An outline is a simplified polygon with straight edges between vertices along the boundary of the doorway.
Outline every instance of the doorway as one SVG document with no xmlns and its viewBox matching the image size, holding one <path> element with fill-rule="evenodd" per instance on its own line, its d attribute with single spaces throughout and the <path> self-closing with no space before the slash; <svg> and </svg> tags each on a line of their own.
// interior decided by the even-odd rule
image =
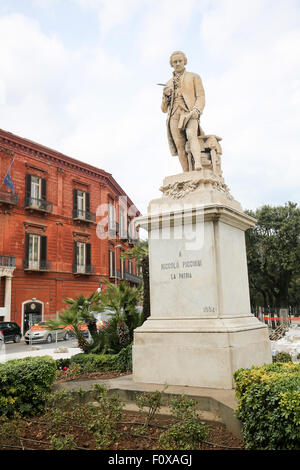
<svg viewBox="0 0 300 470">
<path fill-rule="evenodd" d="M 25 334 L 28 329 L 35 324 L 40 322 L 41 320 L 42 322 L 43 312 L 43 303 L 39 301 L 29 301 L 23 304 L 23 312 L 24 310 L 23 319 L 23 334 Z"/>
</svg>

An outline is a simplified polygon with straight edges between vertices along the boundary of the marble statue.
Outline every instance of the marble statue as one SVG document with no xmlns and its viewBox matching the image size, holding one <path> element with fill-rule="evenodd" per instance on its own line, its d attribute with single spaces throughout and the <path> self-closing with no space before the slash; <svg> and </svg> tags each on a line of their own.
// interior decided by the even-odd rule
<svg viewBox="0 0 300 470">
<path fill-rule="evenodd" d="M 170 58 L 170 64 L 174 69 L 173 76 L 167 83 L 163 90 L 163 95 L 161 108 L 164 113 L 168 112 L 167 123 L 167 128 L 168 138 L 171 154 L 174 156 L 178 155 L 183 171 L 202 170 L 201 153 L 201 143 L 197 137 L 205 135 L 200 127 L 199 118 L 203 111 L 205 104 L 205 95 L 204 90 L 200 76 L 185 70 L 187 59 L 184 53 L 180 51 L 174 51 Z M 193 168 L 191 163 L 188 159 L 187 142 L 193 158 Z"/>
</svg>

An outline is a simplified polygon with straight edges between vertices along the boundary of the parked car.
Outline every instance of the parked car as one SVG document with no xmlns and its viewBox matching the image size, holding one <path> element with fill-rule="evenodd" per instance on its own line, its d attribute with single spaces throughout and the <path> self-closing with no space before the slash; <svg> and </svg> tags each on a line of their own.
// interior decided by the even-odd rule
<svg viewBox="0 0 300 470">
<path fill-rule="evenodd" d="M 0 322 L 0 329 L 4 337 L 4 342 L 12 341 L 16 343 L 19 343 L 22 337 L 22 333 L 20 328 L 17 323 L 13 322 Z"/>
<path fill-rule="evenodd" d="M 73 334 L 66 328 L 61 328 L 53 330 L 48 329 L 47 322 L 41 322 L 36 325 L 32 326 L 25 334 L 25 340 L 26 344 L 41 343 L 45 342 L 49 344 L 56 341 L 64 340 L 68 340 Z"/>
<path fill-rule="evenodd" d="M 1 351 L 4 346 L 4 336 L 1 330 L 0 331 L 0 353 Z"/>
</svg>

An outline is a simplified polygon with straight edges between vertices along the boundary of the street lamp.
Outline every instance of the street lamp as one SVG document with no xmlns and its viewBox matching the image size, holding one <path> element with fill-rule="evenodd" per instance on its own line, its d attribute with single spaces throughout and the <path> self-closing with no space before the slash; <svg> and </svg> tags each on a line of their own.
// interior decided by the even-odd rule
<svg viewBox="0 0 300 470">
<path fill-rule="evenodd" d="M 116 260 L 117 254 L 116 256 L 116 251 L 119 247 L 119 249 L 122 248 L 122 245 L 119 244 L 114 247 L 115 257 L 115 284 L 117 284 L 117 264 Z"/>
</svg>

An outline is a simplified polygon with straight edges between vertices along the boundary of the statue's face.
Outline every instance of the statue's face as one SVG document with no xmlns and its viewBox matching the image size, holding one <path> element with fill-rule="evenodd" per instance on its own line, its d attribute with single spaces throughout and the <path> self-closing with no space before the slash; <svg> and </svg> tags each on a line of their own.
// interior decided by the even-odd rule
<svg viewBox="0 0 300 470">
<path fill-rule="evenodd" d="M 172 65 L 176 73 L 177 72 L 181 72 L 184 70 L 185 64 L 184 58 L 182 54 L 175 54 L 172 58 Z"/>
</svg>

